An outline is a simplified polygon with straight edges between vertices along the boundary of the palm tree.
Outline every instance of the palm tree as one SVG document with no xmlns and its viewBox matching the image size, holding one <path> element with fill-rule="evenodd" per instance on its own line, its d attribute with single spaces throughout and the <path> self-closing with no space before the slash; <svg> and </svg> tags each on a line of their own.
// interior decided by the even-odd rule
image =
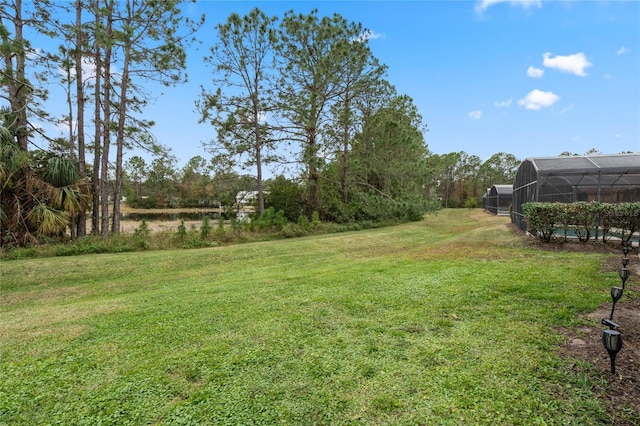
<svg viewBox="0 0 640 426">
<path fill-rule="evenodd" d="M 80 178 L 77 163 L 68 157 L 56 156 L 46 152 L 35 152 L 41 155 L 35 155 L 20 148 L 15 137 L 16 133 L 12 126 L 11 113 L 6 109 L 0 109 L 0 174 L 0 191 L 2 195 L 0 202 L 0 247 L 25 246 L 38 243 L 38 237 L 43 236 L 53 237 L 63 235 L 70 222 L 70 217 L 88 206 L 90 199 L 88 184 Z"/>
</svg>

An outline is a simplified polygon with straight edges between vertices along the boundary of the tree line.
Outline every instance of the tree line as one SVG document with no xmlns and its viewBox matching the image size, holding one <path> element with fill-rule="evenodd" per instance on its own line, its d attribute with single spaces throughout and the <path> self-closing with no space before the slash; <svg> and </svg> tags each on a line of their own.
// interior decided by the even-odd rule
<svg viewBox="0 0 640 426">
<path fill-rule="evenodd" d="M 214 160 L 199 156 L 192 157 L 181 169 L 177 165 L 177 158 L 171 155 L 162 155 L 148 161 L 140 156 L 133 156 L 124 164 L 123 191 L 130 206 L 140 208 L 157 208 L 228 207 L 230 215 L 235 212 L 236 194 L 240 191 L 257 191 L 258 183 L 255 176 L 241 173 L 233 170 L 221 171 Z M 439 207 L 477 207 L 481 205 L 482 197 L 493 184 L 512 184 L 520 161 L 510 154 L 498 153 L 483 161 L 477 156 L 462 151 L 442 155 L 430 154 L 425 158 L 429 171 L 427 179 L 423 183 L 423 190 L 429 200 L 434 200 Z M 301 178 L 293 178 L 277 175 L 264 180 L 266 205 L 283 209 L 287 217 L 295 221 L 298 214 L 302 214 L 305 201 L 304 183 Z"/>
<path fill-rule="evenodd" d="M 409 95 L 398 93 L 386 76 L 387 67 L 374 56 L 368 44 L 371 33 L 359 23 L 349 21 L 339 15 L 320 16 L 316 9 L 305 15 L 290 11 L 279 17 L 269 17 L 257 7 L 244 16 L 232 13 L 225 22 L 206 28 L 204 17 L 193 21 L 180 12 L 181 1 L 78 0 L 64 4 L 46 0 L 27 4 L 14 0 L 0 10 L 1 86 L 2 90 L 0 167 L 2 246 L 35 244 L 40 236 L 57 236 L 70 229 L 72 239 L 89 233 L 106 236 L 120 231 L 120 203 L 124 196 L 138 205 L 207 205 L 217 202 L 227 205 L 238 190 L 257 190 L 257 214 L 265 212 L 265 204 L 285 211 L 293 221 L 299 214 L 337 222 L 418 219 L 438 202 L 447 207 L 475 205 L 491 184 L 510 182 L 519 162 L 510 154 L 498 153 L 485 162 L 463 152 L 440 155 L 430 153 L 424 137 L 427 127 Z M 143 113 L 151 97 L 144 89 L 146 83 L 178 84 L 186 80 L 185 58 L 189 46 L 203 29 L 216 34 L 205 58 L 212 77 L 194 100 L 201 122 L 211 124 L 213 138 L 204 143 L 204 156 L 193 157 L 181 171 L 176 170 L 176 160 L 166 148 L 158 144 L 152 132 L 154 122 Z M 53 117 L 42 107 L 50 84 L 64 88 L 66 114 Z M 65 138 L 50 138 L 38 123 L 46 120 L 67 126 Z M 125 161 L 125 153 L 136 146 L 155 154 L 150 165 L 138 156 Z M 49 51 L 34 48 L 28 35 L 51 39 L 57 47 Z M 263 178 L 266 165 L 286 166 L 288 173 L 267 179 Z M 248 176 L 237 173 L 238 167 L 253 170 Z M 35 145 L 37 140 L 46 140 L 47 147 Z"/>
<path fill-rule="evenodd" d="M 73 237 L 86 235 L 89 220 L 92 234 L 106 235 L 119 231 L 124 152 L 132 146 L 140 146 L 149 150 L 161 150 L 150 131 L 153 121 L 143 118 L 143 110 L 150 97 L 144 90 L 144 83 L 150 81 L 171 85 L 184 80 L 186 47 L 203 21 L 193 22 L 180 13 L 177 1 L 148 2 L 144 1 L 84 0 L 62 3 L 47 0 L 24 3 L 20 0 L 4 3 L 0 11 L 0 45 L 2 65 L 0 77 L 3 104 L 1 109 L 2 137 L 0 183 L 3 192 L 0 212 L 3 245 L 25 245 L 37 242 L 39 237 L 62 234 L 68 226 Z M 64 88 L 67 114 L 54 118 L 42 107 L 52 83 Z M 46 120 L 68 126 L 67 138 L 52 138 L 43 131 L 39 123 Z M 48 51 L 33 47 L 28 35 L 53 41 L 57 48 Z M 34 146 L 36 137 L 47 142 L 47 147 Z M 113 196 L 109 198 L 109 181 L 114 181 Z"/>
</svg>

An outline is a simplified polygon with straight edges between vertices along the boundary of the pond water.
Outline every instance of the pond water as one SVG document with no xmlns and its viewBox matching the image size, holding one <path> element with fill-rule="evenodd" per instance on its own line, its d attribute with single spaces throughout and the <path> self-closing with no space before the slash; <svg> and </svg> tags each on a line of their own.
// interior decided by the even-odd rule
<svg viewBox="0 0 640 426">
<path fill-rule="evenodd" d="M 190 212 L 168 213 L 121 213 L 120 217 L 121 220 L 140 221 L 144 220 L 149 221 L 167 221 L 186 220 L 184 221 L 202 220 L 206 215 L 211 219 L 218 219 L 220 216 L 220 212 L 216 211 L 212 211 L 208 212 L 204 211 L 205 212 Z"/>
</svg>

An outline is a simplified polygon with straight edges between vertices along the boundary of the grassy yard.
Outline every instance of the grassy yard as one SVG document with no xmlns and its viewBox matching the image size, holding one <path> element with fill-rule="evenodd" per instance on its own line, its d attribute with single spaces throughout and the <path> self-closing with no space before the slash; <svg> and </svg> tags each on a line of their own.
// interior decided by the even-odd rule
<svg viewBox="0 0 640 426">
<path fill-rule="evenodd" d="M 404 424 L 408 425 L 507 424 L 597 424 L 608 421 L 604 405 L 596 398 L 586 377 L 573 374 L 556 349 L 562 338 L 555 326 L 576 327 L 578 315 L 609 301 L 608 293 L 614 274 L 601 274 L 602 254 L 551 252 L 524 246 L 520 237 L 511 232 L 507 219 L 462 209 L 444 211 L 416 223 L 365 231 L 197 250 L 146 252 L 8 261 L 0 262 L 1 296 L 0 424 Z"/>
</svg>

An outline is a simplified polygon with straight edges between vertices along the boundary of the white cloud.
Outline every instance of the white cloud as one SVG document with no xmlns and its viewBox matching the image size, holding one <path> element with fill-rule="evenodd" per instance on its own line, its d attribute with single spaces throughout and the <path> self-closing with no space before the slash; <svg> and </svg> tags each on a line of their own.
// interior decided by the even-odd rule
<svg viewBox="0 0 640 426">
<path fill-rule="evenodd" d="M 622 134 L 618 133 L 616 133 L 615 136 L 617 138 L 622 138 Z"/>
<path fill-rule="evenodd" d="M 353 41 L 358 42 L 365 42 L 370 40 L 377 39 L 382 37 L 382 34 L 374 32 L 374 31 L 367 29 L 365 29 L 361 34 L 353 39 Z"/>
<path fill-rule="evenodd" d="M 556 68 L 562 72 L 571 73 L 580 76 L 586 76 L 584 69 L 593 65 L 587 59 L 585 54 L 581 52 L 572 55 L 551 57 L 551 53 L 548 52 L 543 54 L 543 66 L 550 68 Z"/>
<path fill-rule="evenodd" d="M 511 5 L 515 5 L 520 6 L 526 9 L 533 7 L 541 7 L 542 3 L 542 0 L 480 0 L 476 5 L 476 11 L 480 13 L 486 10 L 490 7 L 502 3 L 508 3 Z"/>
<path fill-rule="evenodd" d="M 541 78 L 543 75 L 545 70 L 537 68 L 530 66 L 527 70 L 527 74 L 529 77 L 536 78 Z"/>
<path fill-rule="evenodd" d="M 610 80 L 614 78 L 613 77 L 611 74 L 606 73 L 604 76 L 604 77 L 606 80 Z"/>
<path fill-rule="evenodd" d="M 478 120 L 482 118 L 482 111 L 480 110 L 475 110 L 477 111 L 472 111 L 468 113 L 469 118 L 470 118 L 474 120 Z"/>
<path fill-rule="evenodd" d="M 87 57 L 83 57 L 81 62 L 81 66 L 83 81 L 87 81 L 94 80 L 96 76 L 96 67 L 93 58 Z M 115 64 L 110 65 L 110 73 L 113 75 L 118 75 L 119 71 Z M 67 73 L 62 67 L 58 67 L 58 71 L 59 75 L 66 78 Z M 75 79 L 76 74 L 75 65 L 70 70 L 71 79 Z"/>
<path fill-rule="evenodd" d="M 25 54 L 28 60 L 36 60 L 42 58 L 44 55 L 44 50 L 40 48 L 32 48 L 27 50 L 26 50 Z"/>
<path fill-rule="evenodd" d="M 511 98 L 507 100 L 503 101 L 496 101 L 494 102 L 494 106 L 498 108 L 505 108 L 510 106 L 512 102 Z"/>
<path fill-rule="evenodd" d="M 572 111 L 574 109 L 574 105 L 571 105 L 563 109 L 559 112 L 559 114 L 563 114 Z"/>
<path fill-rule="evenodd" d="M 546 92 L 536 89 L 527 94 L 524 98 L 518 101 L 518 104 L 523 106 L 527 109 L 532 110 L 539 110 L 544 107 L 549 107 L 556 103 L 560 99 L 559 96 L 551 92 Z"/>
<path fill-rule="evenodd" d="M 621 55 L 625 54 L 630 53 L 630 49 L 627 48 L 623 46 L 616 52 L 617 55 Z"/>
<path fill-rule="evenodd" d="M 83 57 L 81 61 L 81 66 L 83 78 L 95 78 L 96 72 L 96 68 L 92 58 Z M 75 65 L 70 70 L 71 77 L 75 79 L 76 72 Z M 66 72 L 63 68 L 59 67 L 58 71 L 60 75 L 66 77 Z"/>
</svg>

